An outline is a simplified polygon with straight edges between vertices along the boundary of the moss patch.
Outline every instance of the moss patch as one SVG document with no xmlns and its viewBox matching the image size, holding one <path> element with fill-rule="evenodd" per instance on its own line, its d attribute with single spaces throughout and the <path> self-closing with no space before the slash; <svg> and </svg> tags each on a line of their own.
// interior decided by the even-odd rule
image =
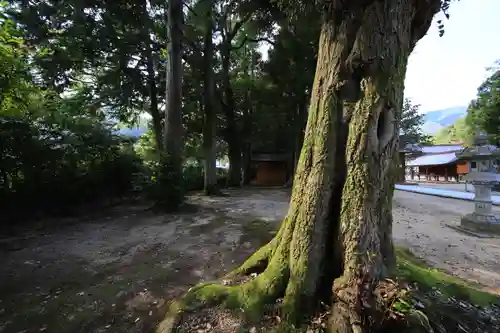
<svg viewBox="0 0 500 333">
<path fill-rule="evenodd" d="M 500 304 L 499 296 L 486 292 L 480 290 L 480 286 L 473 284 L 452 276 L 438 269 L 429 267 L 424 261 L 414 256 L 408 249 L 398 248 L 396 250 L 398 260 L 397 261 L 398 275 L 409 282 L 414 282 L 418 284 L 419 288 L 425 290 L 438 289 L 446 296 L 453 297 L 481 306 L 488 306 L 494 304 Z"/>
</svg>

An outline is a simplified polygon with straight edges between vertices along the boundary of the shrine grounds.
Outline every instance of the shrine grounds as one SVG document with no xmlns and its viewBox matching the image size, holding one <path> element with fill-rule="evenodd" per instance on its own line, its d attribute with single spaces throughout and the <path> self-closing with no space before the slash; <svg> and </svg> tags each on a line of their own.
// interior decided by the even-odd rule
<svg viewBox="0 0 500 333">
<path fill-rule="evenodd" d="M 285 189 L 245 189 L 227 191 L 228 197 L 208 198 L 196 195 L 189 198 L 193 211 L 177 215 L 159 214 L 140 204 L 119 206 L 77 218 L 44 220 L 35 226 L 29 225 L 0 240 L 0 333 L 36 332 L 73 333 L 114 332 L 152 332 L 165 311 L 169 301 L 198 282 L 211 280 L 221 276 L 271 238 L 287 210 L 289 194 Z M 497 296 L 500 292 L 500 238 L 479 239 L 450 229 L 445 224 L 459 223 L 461 216 L 473 211 L 471 202 L 396 191 L 394 199 L 394 219 L 393 234 L 400 258 L 399 267 L 401 274 L 436 292 L 449 293 L 452 299 L 467 298 L 464 306 L 489 305 L 498 301 Z M 500 318 L 497 308 L 488 307 L 482 315 Z M 209 332 L 211 326 L 206 326 L 193 332 Z"/>
</svg>

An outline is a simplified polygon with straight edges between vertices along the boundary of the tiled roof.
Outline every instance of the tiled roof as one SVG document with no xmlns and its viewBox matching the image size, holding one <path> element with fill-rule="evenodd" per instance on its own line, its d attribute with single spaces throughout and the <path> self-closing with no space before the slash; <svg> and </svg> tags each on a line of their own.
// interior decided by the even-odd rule
<svg viewBox="0 0 500 333">
<path fill-rule="evenodd" d="M 440 165 L 444 165 L 452 163 L 456 161 L 457 159 L 455 152 L 450 152 L 452 153 L 435 154 L 431 155 L 425 155 L 417 158 L 406 163 L 407 166 L 421 166 Z"/>
<path fill-rule="evenodd" d="M 457 144 L 453 145 L 443 145 L 425 146 L 421 146 L 421 152 L 424 154 L 436 154 L 454 152 L 460 151 L 464 148 L 462 147 L 464 146 Z"/>
</svg>

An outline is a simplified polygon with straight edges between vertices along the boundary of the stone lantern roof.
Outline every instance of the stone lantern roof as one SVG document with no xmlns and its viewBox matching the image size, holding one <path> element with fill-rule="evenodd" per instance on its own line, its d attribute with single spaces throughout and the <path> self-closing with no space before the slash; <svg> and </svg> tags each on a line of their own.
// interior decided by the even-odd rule
<svg viewBox="0 0 500 333">
<path fill-rule="evenodd" d="M 456 153 L 457 158 L 463 160 L 494 160 L 500 158 L 500 148 L 497 147 L 488 143 L 488 136 L 484 132 L 477 130 L 474 137 L 472 146 L 464 148 L 462 151 Z"/>
</svg>

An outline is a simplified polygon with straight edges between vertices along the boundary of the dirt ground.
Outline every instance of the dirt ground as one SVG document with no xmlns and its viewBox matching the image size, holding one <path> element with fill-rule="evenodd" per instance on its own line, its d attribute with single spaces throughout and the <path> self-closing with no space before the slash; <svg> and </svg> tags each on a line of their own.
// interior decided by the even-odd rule
<svg viewBox="0 0 500 333">
<path fill-rule="evenodd" d="M 281 189 L 247 189 L 243 191 L 228 191 L 229 197 L 208 198 L 193 196 L 189 201 L 198 207 L 196 212 L 174 215 L 156 214 L 139 205 L 115 208 L 91 214 L 85 218 L 62 219 L 51 221 L 35 233 L 26 231 L 0 240 L 0 333 L 39 332 L 70 333 L 117 332 L 152 332 L 159 319 L 163 316 L 169 301 L 194 284 L 221 276 L 271 238 L 288 207 L 288 193 Z M 494 291 L 500 290 L 500 244 L 500 239 L 480 239 L 461 234 L 444 225 L 448 223 L 458 223 L 461 215 L 472 211 L 472 203 L 468 202 L 397 191 L 394 200 L 394 238 L 396 243 L 406 246 L 414 253 L 436 266 L 463 278 L 475 281 Z"/>
</svg>

